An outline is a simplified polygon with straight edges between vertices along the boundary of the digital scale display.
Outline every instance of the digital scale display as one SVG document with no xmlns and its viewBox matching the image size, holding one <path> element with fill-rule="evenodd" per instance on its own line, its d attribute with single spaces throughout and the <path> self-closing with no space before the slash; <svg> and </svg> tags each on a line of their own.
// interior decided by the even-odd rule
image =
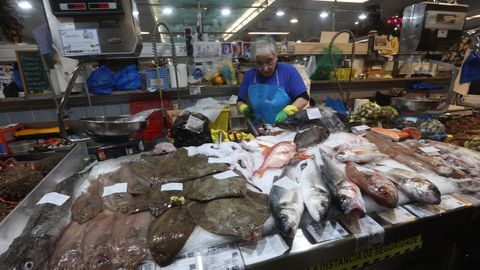
<svg viewBox="0 0 480 270">
<path fill-rule="evenodd" d="M 119 14 L 123 14 L 122 4 L 120 0 L 50 0 L 51 9 L 53 14 L 57 16 L 67 16 L 96 15 Z"/>
</svg>

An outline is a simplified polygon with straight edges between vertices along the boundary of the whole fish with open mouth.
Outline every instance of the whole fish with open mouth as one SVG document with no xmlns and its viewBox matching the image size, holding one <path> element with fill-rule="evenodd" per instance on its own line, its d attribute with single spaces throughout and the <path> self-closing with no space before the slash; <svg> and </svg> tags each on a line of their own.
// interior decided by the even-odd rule
<svg viewBox="0 0 480 270">
<path fill-rule="evenodd" d="M 312 218 L 317 222 L 323 221 L 327 217 L 331 202 L 331 195 L 323 179 L 320 171 L 316 163 L 311 158 L 300 162 L 295 166 L 294 173 L 296 181 L 299 182 L 305 205 Z"/>
<path fill-rule="evenodd" d="M 297 148 L 294 142 L 286 141 L 282 141 L 269 148 L 265 150 L 264 156 L 264 160 L 260 168 L 254 172 L 254 175 L 258 175 L 262 177 L 265 171 L 269 168 L 281 168 L 289 164 L 294 157 L 295 157 Z"/>
<path fill-rule="evenodd" d="M 380 174 L 376 172 L 370 171 L 359 171 L 356 166 L 354 162 L 347 162 L 345 169 L 347 178 L 354 183 L 364 192 L 368 195 L 376 202 L 380 205 L 391 208 L 395 208 L 398 202 L 398 194 L 397 190 L 395 186 L 391 181 Z"/>
<path fill-rule="evenodd" d="M 330 131 L 321 123 L 309 124 L 303 127 L 298 130 L 295 136 L 294 141 L 298 148 L 304 148 L 316 144 L 318 144 L 326 140 L 330 136 Z"/>
<path fill-rule="evenodd" d="M 283 235 L 293 239 L 300 225 L 300 221 L 304 208 L 302 193 L 300 186 L 296 181 L 282 175 L 275 179 L 269 195 L 271 210 L 272 208 L 272 213 Z"/>
<path fill-rule="evenodd" d="M 439 204 L 441 201 L 441 194 L 438 188 L 430 181 L 424 177 L 406 170 L 397 168 L 393 168 L 386 172 L 387 177 L 396 185 L 398 189 L 402 191 L 410 200 L 420 202 L 427 204 Z"/>
<path fill-rule="evenodd" d="M 0 266 L 4 266 L 9 270 L 33 270 L 42 269 L 54 249 L 56 239 L 58 238 L 69 223 L 71 219 L 71 213 L 70 209 L 72 204 L 72 198 L 69 198 L 63 205 L 59 206 L 48 203 L 34 206 L 35 208 L 26 225 L 21 235 L 14 239 L 7 251 L 0 255 Z M 57 184 L 54 191 L 68 196 L 72 196 L 75 183 L 80 178 L 76 173 Z"/>
<path fill-rule="evenodd" d="M 329 157 L 327 153 L 320 149 L 320 153 L 323 161 L 323 166 L 321 166 L 321 171 L 326 184 L 335 202 L 342 211 L 343 212 L 353 218 L 359 218 L 364 217 L 366 212 L 365 205 L 360 189 L 356 185 L 346 178 L 342 172 L 336 167 L 331 157 Z"/>
</svg>

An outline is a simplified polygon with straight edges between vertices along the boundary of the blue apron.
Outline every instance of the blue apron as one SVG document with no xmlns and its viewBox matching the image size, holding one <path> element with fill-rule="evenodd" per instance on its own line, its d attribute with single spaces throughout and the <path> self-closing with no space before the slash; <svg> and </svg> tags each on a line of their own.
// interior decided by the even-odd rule
<svg viewBox="0 0 480 270">
<path fill-rule="evenodd" d="M 277 85 L 264 84 L 260 83 L 256 84 L 256 76 L 257 72 L 255 70 L 254 80 L 253 84 L 250 85 L 248 89 L 248 94 L 249 102 L 253 109 L 256 124 L 262 123 L 269 124 L 274 124 L 276 115 L 283 109 L 292 102 L 291 98 L 289 96 L 286 92 L 284 88 L 280 86 L 279 82 L 278 73 L 279 72 L 275 71 L 277 81 Z"/>
</svg>

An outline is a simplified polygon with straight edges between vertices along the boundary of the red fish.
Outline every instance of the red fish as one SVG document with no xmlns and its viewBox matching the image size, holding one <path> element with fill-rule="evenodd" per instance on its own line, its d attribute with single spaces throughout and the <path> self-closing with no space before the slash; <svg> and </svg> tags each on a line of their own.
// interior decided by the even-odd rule
<svg viewBox="0 0 480 270">
<path fill-rule="evenodd" d="M 264 151 L 264 155 L 265 157 L 263 163 L 260 168 L 255 171 L 254 175 L 258 175 L 262 177 L 266 169 L 271 168 L 281 168 L 286 165 L 290 163 L 291 160 L 295 157 L 296 153 L 296 146 L 294 142 L 288 141 L 282 141 L 269 148 Z"/>
</svg>

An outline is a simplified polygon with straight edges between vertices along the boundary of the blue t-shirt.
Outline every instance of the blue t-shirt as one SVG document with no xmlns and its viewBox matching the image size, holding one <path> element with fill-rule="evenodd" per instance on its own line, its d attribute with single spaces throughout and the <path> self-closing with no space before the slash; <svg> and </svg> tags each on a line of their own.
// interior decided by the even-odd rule
<svg viewBox="0 0 480 270">
<path fill-rule="evenodd" d="M 244 101 L 248 101 L 248 89 L 250 85 L 254 83 L 255 74 L 256 76 L 256 82 L 264 84 L 277 85 L 277 79 L 276 72 L 278 73 L 278 81 L 280 86 L 284 87 L 286 92 L 293 101 L 302 94 L 307 91 L 307 89 L 301 76 L 294 66 L 289 64 L 281 63 L 276 63 L 276 70 L 270 77 L 265 77 L 258 72 L 256 68 L 249 69 L 245 75 L 240 88 L 239 93 L 239 100 Z"/>
</svg>

